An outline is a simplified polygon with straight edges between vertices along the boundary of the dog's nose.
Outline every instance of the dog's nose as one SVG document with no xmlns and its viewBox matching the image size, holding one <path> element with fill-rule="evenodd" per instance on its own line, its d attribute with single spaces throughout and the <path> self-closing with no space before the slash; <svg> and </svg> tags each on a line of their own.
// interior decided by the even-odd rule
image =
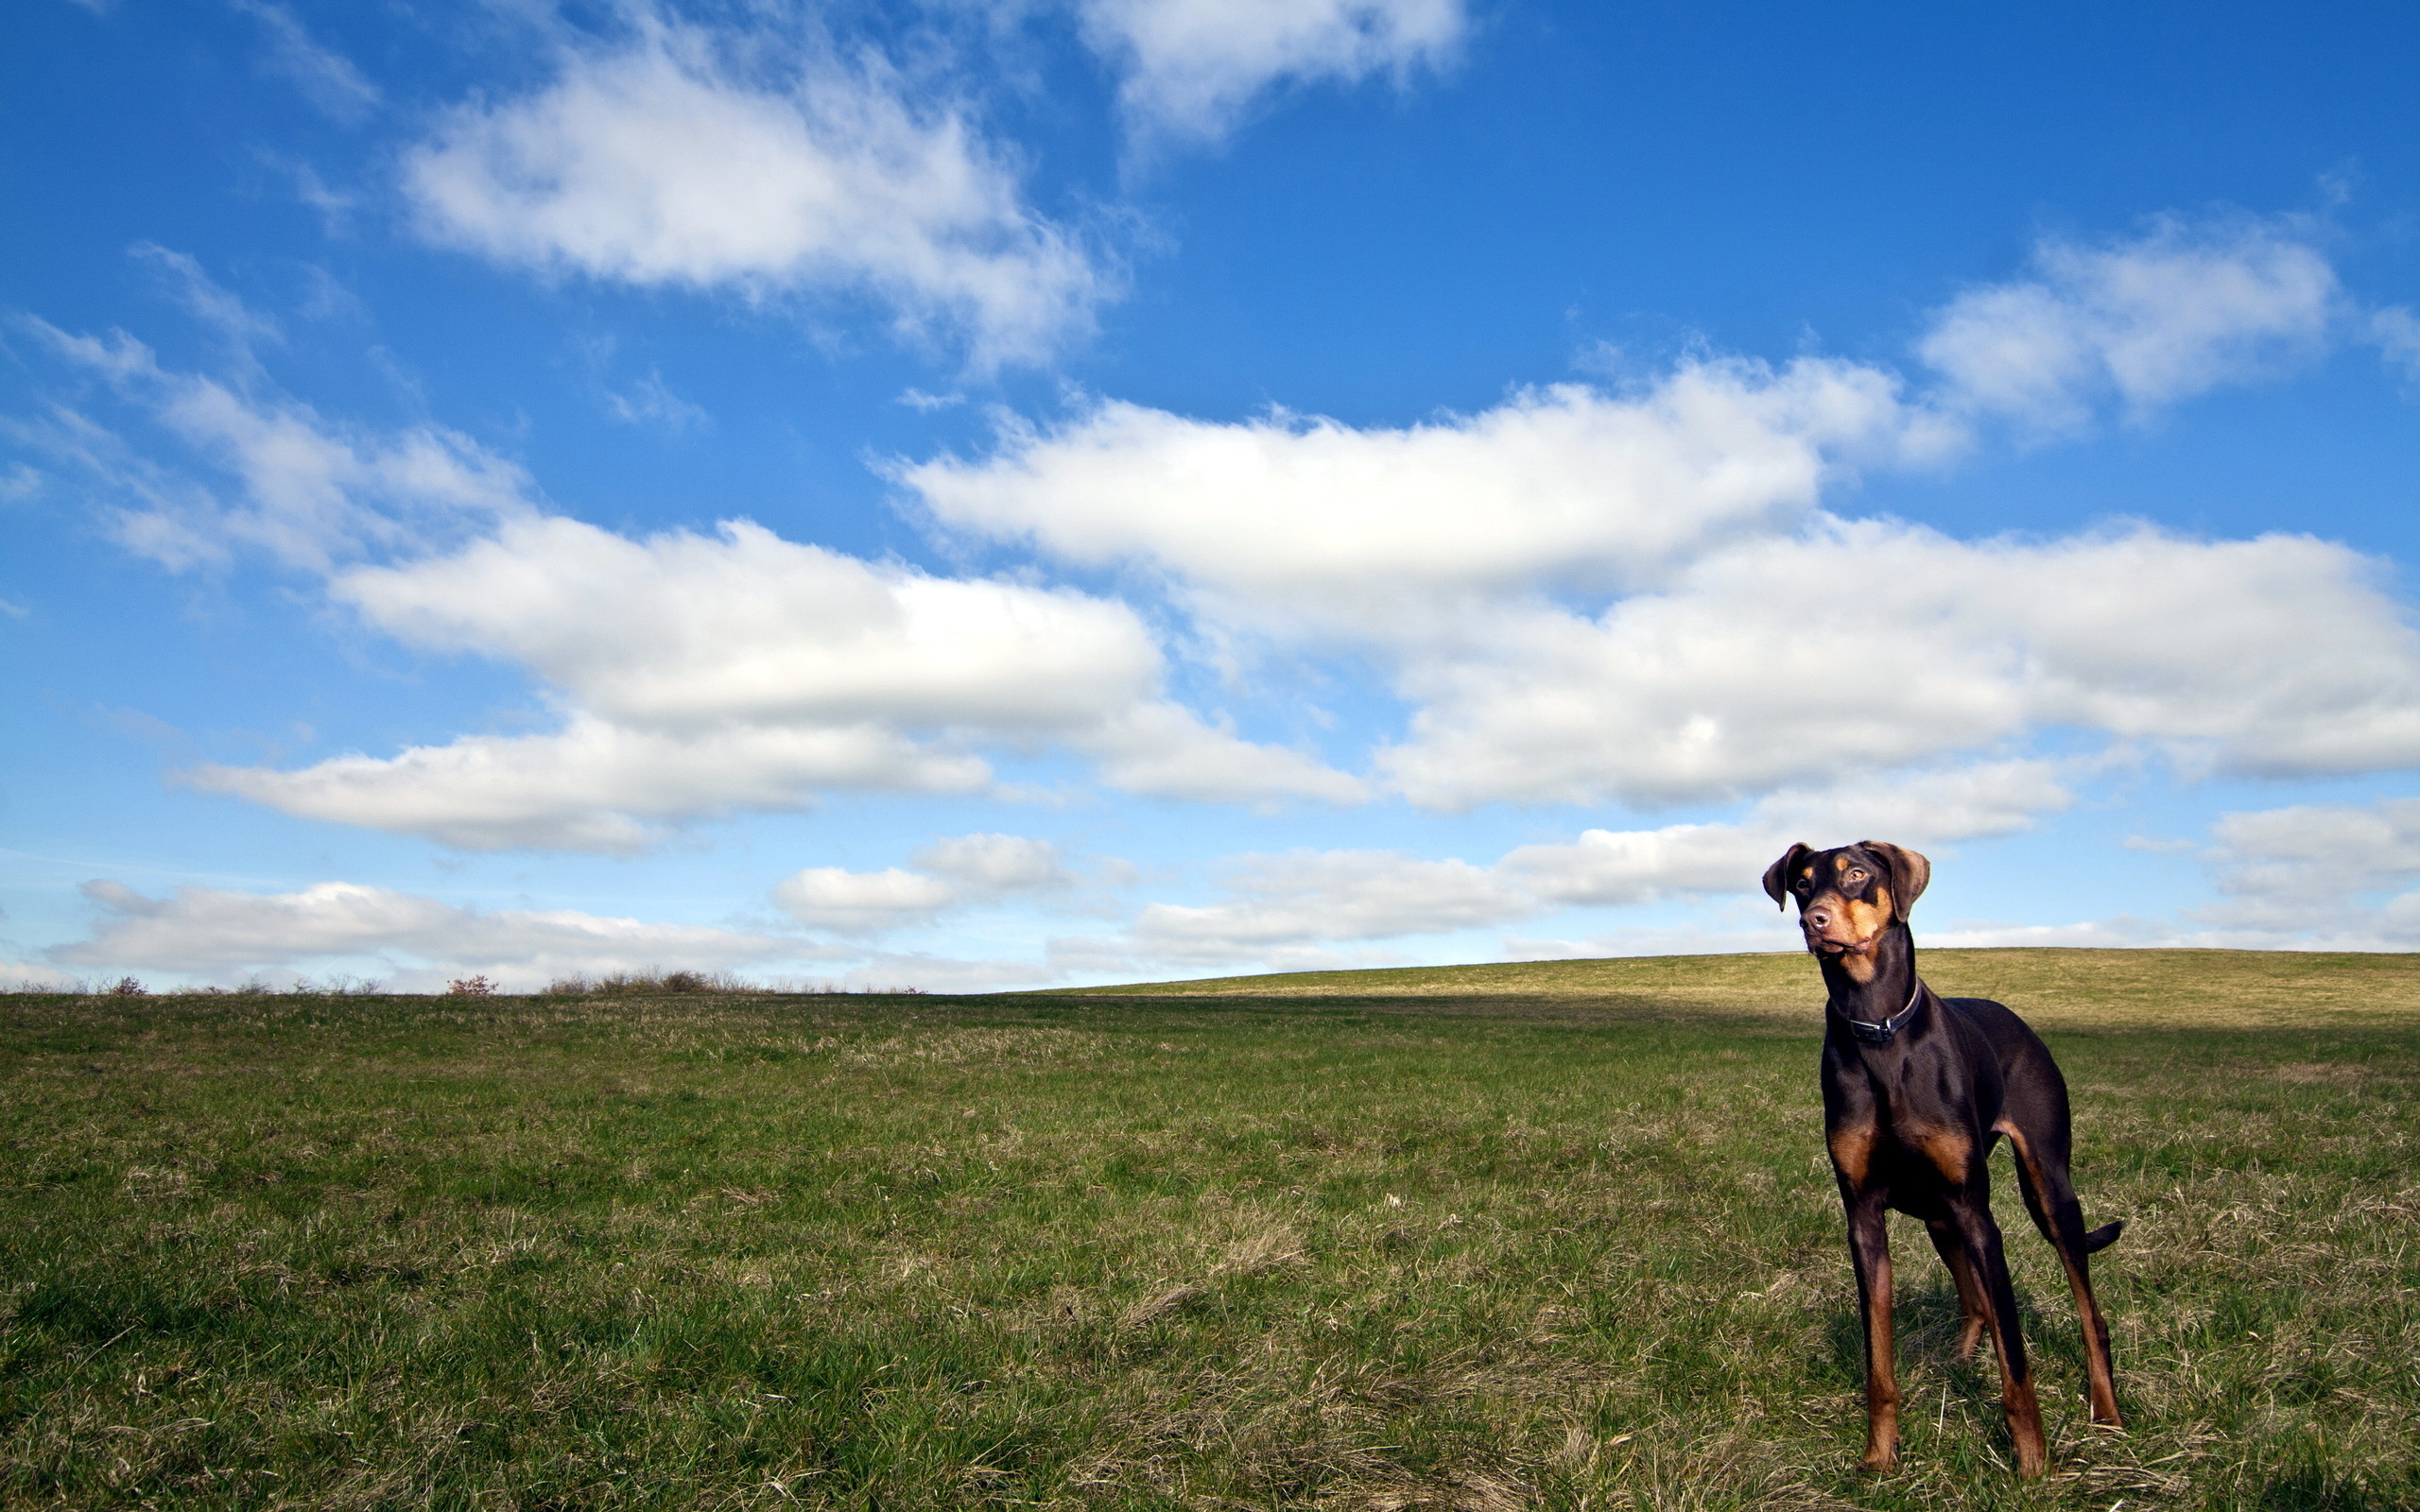
<svg viewBox="0 0 2420 1512">
<path fill-rule="evenodd" d="M 1828 912 L 1819 908 L 1807 912 L 1806 916 L 1806 922 L 1819 930 L 1828 927 L 1830 917 Z"/>
</svg>

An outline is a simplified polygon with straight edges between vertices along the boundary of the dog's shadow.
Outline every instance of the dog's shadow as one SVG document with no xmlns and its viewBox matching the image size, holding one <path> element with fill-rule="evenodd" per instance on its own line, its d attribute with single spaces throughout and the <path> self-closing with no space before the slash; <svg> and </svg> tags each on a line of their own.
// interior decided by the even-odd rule
<svg viewBox="0 0 2420 1512">
<path fill-rule="evenodd" d="M 1904 1276 L 1893 1299 L 1896 1369 L 1904 1404 L 1921 1393 L 1938 1400 L 1945 1385 L 1949 1400 L 1979 1415 L 1995 1434 L 2005 1435 L 1999 1401 L 1999 1376 L 1993 1345 L 1987 1333 L 1971 1356 L 1962 1362 L 1955 1354 L 1963 1318 L 1956 1287 L 1945 1270 L 1932 1266 L 1920 1282 Z M 1864 1383 L 1863 1323 L 1853 1299 L 1832 1310 L 1824 1327 L 1827 1349 L 1823 1373 L 1827 1381 L 1861 1394 Z M 2043 1339 L 2030 1330 L 2026 1338 L 2029 1359 L 2046 1355 L 2055 1360 L 2068 1352 L 2057 1338 Z M 2016 1287 L 2019 1317 L 2038 1318 L 2031 1296 L 2022 1285 Z M 1912 1417 L 1912 1409 L 1903 1404 L 1903 1417 Z"/>
</svg>

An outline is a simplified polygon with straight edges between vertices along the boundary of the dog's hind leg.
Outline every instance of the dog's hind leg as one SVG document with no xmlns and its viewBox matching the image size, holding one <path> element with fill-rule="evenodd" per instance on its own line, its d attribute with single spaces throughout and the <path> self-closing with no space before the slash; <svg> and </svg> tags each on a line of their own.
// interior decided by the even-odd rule
<svg viewBox="0 0 2420 1512">
<path fill-rule="evenodd" d="M 1987 1306 L 1956 1226 L 1945 1219 L 1927 1221 L 1927 1228 L 1932 1245 L 1953 1278 L 1961 1302 L 1962 1325 L 1955 1356 L 1961 1361 L 1970 1360 L 1988 1324 Z"/>
<path fill-rule="evenodd" d="M 2004 1118 L 2000 1126 L 2013 1145 L 2020 1188 L 2030 1216 L 2058 1255 L 2071 1285 L 2085 1351 L 2092 1421 L 2110 1427 L 2123 1426 L 2114 1391 L 2114 1368 L 2107 1328 L 2090 1280 L 2090 1254 L 2114 1241 L 2123 1223 L 2114 1223 L 2088 1234 L 2083 1228 L 2080 1203 L 2074 1193 L 2069 1172 L 2066 1129 L 2055 1125 L 2030 1131 Z"/>
</svg>

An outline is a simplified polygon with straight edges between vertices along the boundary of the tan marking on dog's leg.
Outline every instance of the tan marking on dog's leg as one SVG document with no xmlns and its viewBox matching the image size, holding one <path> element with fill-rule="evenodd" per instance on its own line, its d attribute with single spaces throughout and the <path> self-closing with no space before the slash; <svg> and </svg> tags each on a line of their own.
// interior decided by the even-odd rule
<svg viewBox="0 0 2420 1512">
<path fill-rule="evenodd" d="M 1886 1252 L 1873 1267 L 1865 1309 L 1867 1368 L 1868 1442 L 1858 1469 L 1871 1472 L 1885 1472 L 1894 1468 L 1897 1449 L 1900 1394 L 1896 1383 L 1893 1324 L 1893 1278 L 1890 1261 Z"/>
<path fill-rule="evenodd" d="M 1866 1181 L 1876 1134 L 1874 1125 L 1864 1125 L 1832 1130 L 1827 1137 L 1827 1144 L 1836 1172 L 1847 1181 L 1852 1188 L 1861 1188 Z"/>
</svg>

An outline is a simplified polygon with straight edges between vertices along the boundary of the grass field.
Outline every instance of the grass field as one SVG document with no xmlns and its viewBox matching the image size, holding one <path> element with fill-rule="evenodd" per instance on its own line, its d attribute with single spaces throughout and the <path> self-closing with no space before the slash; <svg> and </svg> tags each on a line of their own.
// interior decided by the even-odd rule
<svg viewBox="0 0 2420 1512">
<path fill-rule="evenodd" d="M 2058 1469 L 2034 1489 L 2009 1480 L 1991 1364 L 1952 1365 L 1956 1298 L 1913 1226 L 1897 1229 L 1907 1444 L 1900 1473 L 1863 1481 L 1856 1313 L 1814 1086 L 1818 988 L 1803 956 L 1572 963 L 982 998 L 0 998 L 0 1501 L 22 1506 L 1461 1507 L 2228 1507 L 2375 1512 L 2420 1505 L 2420 960 L 2182 953 L 1940 952 L 1924 959 L 1938 988 L 1998 994 L 2043 1024 L 2076 1090 L 2086 1221 L 2130 1220 L 2099 1266 L 2131 1434 L 2086 1427 L 2074 1320 L 2046 1247 L 2003 1202 Z"/>
</svg>

